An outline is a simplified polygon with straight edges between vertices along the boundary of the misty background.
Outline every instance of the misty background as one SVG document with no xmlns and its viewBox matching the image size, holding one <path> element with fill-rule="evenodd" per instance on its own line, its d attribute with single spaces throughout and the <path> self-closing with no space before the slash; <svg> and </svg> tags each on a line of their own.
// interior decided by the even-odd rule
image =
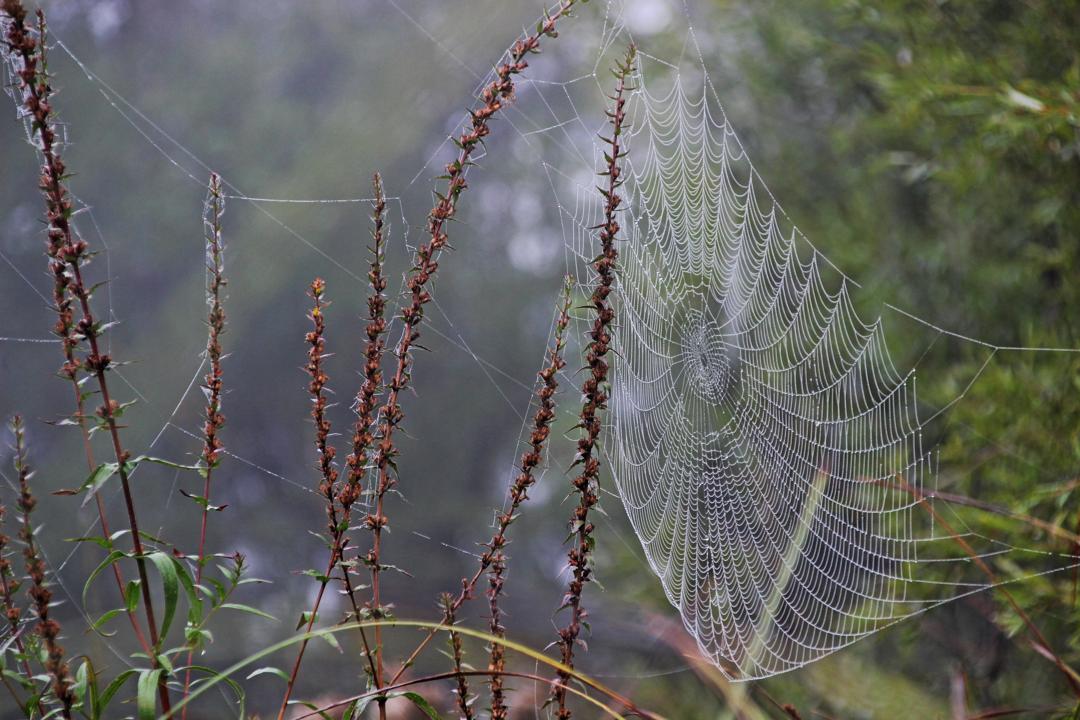
<svg viewBox="0 0 1080 720">
<path fill-rule="evenodd" d="M 422 235 L 434 185 L 474 91 L 504 49 L 543 9 L 535 0 L 138 2 L 129 0 L 45 1 L 54 34 L 86 67 L 54 48 L 51 58 L 73 192 L 91 210 L 77 217 L 80 231 L 100 253 L 90 275 L 110 283 L 96 295 L 98 313 L 119 321 L 106 340 L 121 367 L 113 384 L 121 399 L 139 401 L 127 414 L 126 443 L 136 451 L 191 463 L 199 451 L 201 359 L 205 338 L 202 212 L 209 166 L 249 199 L 336 200 L 370 197 L 370 176 L 380 170 L 388 193 L 390 300 Z M 1004 345 L 1076 347 L 1080 210 L 1079 62 L 1080 10 L 1075 2 L 965 3 L 632 0 L 621 19 L 646 53 L 681 59 L 692 25 L 723 104 L 759 170 L 789 214 L 825 254 L 864 286 L 860 301 L 872 318 L 887 301 L 961 334 Z M 599 54 L 613 7 L 592 0 L 537 55 L 506 119 L 498 121 L 449 232 L 454 251 L 444 256 L 410 395 L 404 399 L 400 498 L 392 498 L 386 560 L 407 572 L 388 574 L 386 594 L 400 618 L 436 619 L 436 594 L 457 589 L 506 494 L 567 260 L 550 166 L 588 173 L 593 159 L 575 155 L 602 126 L 607 69 L 621 45 Z M 224 220 L 227 273 L 224 459 L 214 482 L 209 548 L 245 554 L 255 576 L 271 580 L 238 599 L 276 615 L 278 623 L 240 615 L 214 626 L 214 664 L 225 665 L 289 635 L 317 587 L 300 572 L 325 565 L 324 528 L 304 375 L 307 286 L 318 275 L 328 283 L 328 372 L 339 403 L 331 412 L 343 458 L 351 426 L 350 399 L 359 388 L 370 206 L 367 202 L 272 202 L 230 198 Z M 715 718 L 732 712 L 729 693 L 748 693 L 767 715 L 782 716 L 768 698 L 833 717 L 964 717 L 980 708 L 1055 706 L 1068 693 L 1050 663 L 1030 650 L 1003 602 L 984 592 L 888 630 L 795 673 L 732 690 L 693 660 L 694 648 L 648 567 L 615 495 L 606 495 L 598 531 L 598 585 L 585 591 L 593 630 L 580 668 L 671 718 Z M 54 377 L 62 355 L 47 339 L 52 326 L 35 159 L 11 105 L 0 130 L 0 414 L 24 413 L 42 502 L 44 548 L 62 583 L 60 615 L 72 653 L 89 648 L 121 669 L 130 646 L 89 633 L 79 611 L 83 580 L 101 559 L 97 547 L 62 541 L 93 532 L 94 509 L 43 491 L 78 486 L 85 478 L 78 432 L 48 425 L 70 412 L 70 385 Z M 999 356 L 937 431 L 944 475 L 967 493 L 1075 530 L 1080 469 L 1080 366 L 1074 354 Z M 541 648 L 554 640 L 561 596 L 576 388 L 564 382 L 550 465 L 514 529 L 506 604 L 509 636 Z M 938 405 L 962 392 L 986 356 L 899 322 L 887 335 L 898 361 L 919 367 L 921 394 Z M 195 477 L 147 465 L 133 478 L 142 526 L 179 548 L 194 548 L 199 508 L 179 491 L 201 492 Z M 1064 658 L 1080 657 L 1071 573 L 1059 573 L 1015 590 Z M 360 691 L 362 670 L 329 645 L 315 644 L 305 662 L 298 693 L 311 699 Z M 990 528 L 1009 543 L 1059 552 L 1071 550 L 1045 534 L 993 517 Z M 251 708 L 266 712 L 280 698 L 281 682 L 266 674 L 247 683 Z M 94 619 L 116 603 L 110 580 L 93 585 L 84 611 Z M 410 630 L 390 633 L 391 658 L 416 642 Z M 486 626 L 484 598 L 465 606 L 468 625 Z M 1010 101 L 1009 88 L 1040 100 L 1041 111 Z M 121 497 L 107 491 L 109 517 L 121 517 Z M 522 684 L 517 704 L 531 709 L 533 689 Z M 431 691 L 446 704 L 450 686 Z"/>
</svg>

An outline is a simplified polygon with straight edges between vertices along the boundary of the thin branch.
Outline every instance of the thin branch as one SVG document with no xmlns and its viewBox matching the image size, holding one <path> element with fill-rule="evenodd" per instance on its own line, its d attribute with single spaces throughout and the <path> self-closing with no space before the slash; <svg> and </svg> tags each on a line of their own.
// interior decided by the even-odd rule
<svg viewBox="0 0 1080 720">
<path fill-rule="evenodd" d="M 367 340 L 365 348 L 364 380 L 355 400 L 357 418 L 354 425 L 352 452 L 346 459 L 348 471 L 347 482 L 337 497 L 345 514 L 344 526 L 349 526 L 352 505 L 364 494 L 363 484 L 367 473 L 369 456 L 375 441 L 373 433 L 376 423 L 383 378 L 382 369 L 387 323 L 385 317 L 387 279 L 384 274 L 385 248 L 384 226 L 386 205 L 381 175 L 376 172 L 373 177 L 374 196 L 371 259 L 368 276 L 371 291 L 367 300 L 368 307 Z M 369 613 L 358 605 L 351 578 L 352 567 L 345 565 L 343 569 L 343 583 L 353 609 L 354 619 L 358 621 L 367 617 Z M 372 682 L 377 688 L 382 679 L 376 663 L 375 654 L 362 627 L 360 633 Z"/>
<path fill-rule="evenodd" d="M 474 152 L 490 132 L 489 121 L 512 100 L 514 93 L 514 77 L 528 68 L 527 55 L 540 52 L 541 37 L 556 38 L 558 21 L 569 14 L 579 0 L 561 0 L 554 10 L 546 13 L 534 32 L 517 39 L 495 70 L 496 77 L 480 93 L 481 108 L 469 111 L 470 124 L 455 141 L 459 155 L 446 166 L 446 191 L 436 194 L 437 200 L 428 217 L 428 240 L 417 250 L 413 269 L 406 284 L 412 298 L 409 306 L 402 311 L 403 330 L 396 352 L 398 362 L 387 400 L 382 409 L 376 463 L 378 470 L 375 512 L 364 520 L 374 534 L 373 547 L 366 559 L 372 573 L 372 618 L 384 617 L 380 594 L 379 575 L 381 568 L 381 530 L 389 523 L 384 511 L 384 496 L 397 484 L 393 432 L 405 417 L 398 400 L 400 392 L 409 384 L 412 346 L 419 339 L 424 307 L 432 298 L 425 288 L 438 269 L 437 256 L 448 244 L 445 224 L 454 217 L 460 196 L 467 186 L 464 175 Z M 394 684 L 432 638 L 430 632 L 389 682 Z M 467 597 L 485 570 L 485 566 L 463 588 L 462 601 Z M 382 675 L 380 631 L 377 627 L 376 649 L 380 680 Z M 380 700 L 382 717 L 385 702 Z"/>
<path fill-rule="evenodd" d="M 470 677 L 514 677 L 553 686 L 557 680 L 530 673 L 511 671 L 495 671 L 490 670 L 464 670 L 459 674 Z M 382 692 L 391 692 L 414 686 L 456 678 L 458 672 L 445 672 L 433 674 L 396 683 L 385 687 Z M 373 697 L 379 692 L 374 690 L 365 693 L 338 700 L 299 716 L 294 720 L 303 720 L 321 715 L 331 710 Z M 596 705 L 611 717 L 623 717 L 617 711 L 578 689 L 569 688 L 571 692 Z M 654 720 L 665 720 L 661 715 L 627 706 L 631 709 L 625 710 L 629 715 Z M 629 701 L 617 695 L 611 695 L 612 699 L 625 704 Z"/>
<path fill-rule="evenodd" d="M 18 0 L 3 0 L 3 8 L 10 18 L 6 41 L 9 49 L 20 57 L 19 84 L 23 94 L 23 105 L 32 118 L 32 127 L 38 142 L 37 148 L 43 159 L 39 187 L 45 199 L 48 228 L 47 252 L 53 277 L 66 272 L 68 292 L 79 302 L 77 308 L 81 315 L 75 326 L 76 333 L 87 341 L 90 349 L 81 364 L 96 380 L 102 403 L 97 412 L 109 432 L 122 488 L 139 578 L 143 604 L 152 647 L 151 662 L 153 667 L 158 667 L 157 652 L 160 648 L 144 551 L 129 479 L 130 454 L 122 445 L 117 421 L 123 407 L 110 395 L 106 373 L 113 365 L 109 355 L 101 351 L 98 340 L 106 328 L 95 319 L 91 306 L 92 288 L 86 287 L 81 270 L 91 257 L 87 241 L 76 236 L 70 221 L 73 210 L 64 181 L 67 170 L 58 150 L 51 103 L 52 89 L 44 68 L 39 69 L 39 61 L 43 56 L 37 49 L 39 40 L 35 40 L 25 22 L 26 12 Z M 164 672 L 158 688 L 163 710 L 168 711 L 171 706 Z M 44 31 L 44 19 L 39 10 L 38 16 L 40 29 Z"/>
<path fill-rule="evenodd" d="M 308 353 L 308 362 L 305 369 L 311 378 L 309 389 L 312 399 L 311 416 L 316 430 L 315 443 L 321 480 L 319 490 L 325 499 L 328 524 L 331 535 L 331 551 L 327 570 L 320 580 L 320 585 L 306 624 L 306 632 L 311 633 L 330 577 L 340 558 L 340 536 L 344 533 L 338 515 L 336 498 L 338 471 L 334 465 L 336 450 L 329 442 L 331 424 L 326 415 L 328 404 L 325 392 L 328 378 L 323 369 L 325 354 L 325 311 L 328 305 L 325 299 L 325 282 L 317 277 L 311 284 L 308 293 L 314 302 L 310 315 L 313 328 L 304 338 L 310 346 Z M 306 638 L 300 645 L 286 688 L 278 714 L 278 720 L 283 720 L 295 684 L 308 642 Z"/>
<path fill-rule="evenodd" d="M 47 585 L 46 567 L 37 546 L 32 520 L 32 514 L 37 502 L 30 488 L 30 480 L 33 474 L 27 462 L 23 424 L 20 416 L 14 416 L 11 427 L 15 440 L 15 469 L 18 477 L 19 497 L 17 505 L 22 514 L 22 525 L 20 536 L 24 546 L 23 552 L 30 584 L 28 591 L 38 620 L 35 630 L 42 640 L 44 652 L 43 663 L 52 681 L 53 694 L 61 706 L 60 713 L 67 720 L 72 719 L 72 708 L 76 699 L 63 649 L 57 641 L 61 630 L 59 623 L 50 616 L 52 594 Z M 27 679 L 32 681 L 34 676 L 28 675 Z"/>
<path fill-rule="evenodd" d="M 212 476 L 220 461 L 221 440 L 218 436 L 226 420 L 221 411 L 223 384 L 221 335 L 225 332 L 226 317 L 223 305 L 223 291 L 227 282 L 224 276 L 224 247 L 222 239 L 222 216 L 224 212 L 224 201 L 219 175 L 211 172 L 203 218 L 207 273 L 206 297 L 209 308 L 207 320 L 208 330 L 206 356 L 211 366 L 204 379 L 207 401 L 205 413 L 201 459 L 204 482 L 203 494 L 198 500 L 202 509 L 195 583 L 201 583 L 206 560 L 205 547 L 209 514 L 212 508 L 210 501 Z M 190 691 L 191 667 L 195 646 L 189 649 L 182 697 L 187 697 Z M 185 704 L 181 720 L 186 720 L 188 708 Z"/>
<path fill-rule="evenodd" d="M 10 539 L 2 530 L 2 525 L 7 509 L 0 503 L 0 597 L 8 630 L 20 658 L 21 669 L 25 678 L 30 680 L 33 676 L 24 644 L 21 635 L 22 611 L 17 602 L 16 595 L 21 586 L 21 582 L 17 579 L 7 555 Z M 18 704 L 23 706 L 13 689 L 9 685 L 9 690 Z"/>
<path fill-rule="evenodd" d="M 1007 602 L 1023 623 L 1029 634 L 1031 643 L 1036 652 L 1052 662 L 1066 680 L 1074 696 L 1080 699 L 1080 675 L 1056 653 L 1042 632 L 1008 589 L 1000 584 L 996 574 L 990 566 L 960 534 L 936 511 L 926 495 L 919 489 L 908 484 L 902 476 L 897 475 L 896 480 L 899 487 L 912 495 L 936 521 L 948 532 L 950 537 L 968 556 L 975 565 L 986 575 L 992 586 L 1005 597 Z"/>
<path fill-rule="evenodd" d="M 613 288 L 618 253 L 615 244 L 620 228 L 616 215 L 621 203 L 617 190 L 622 183 L 619 161 L 623 156 L 622 138 L 628 77 L 633 73 L 636 49 L 632 43 L 615 73 L 617 78 L 613 109 L 608 111 L 613 135 L 605 140 L 611 151 L 606 154 L 608 187 L 600 191 L 606 200 L 604 223 L 599 227 L 602 252 L 592 265 L 598 276 L 591 298 L 595 316 L 586 356 L 589 372 L 582 389 L 584 402 L 580 416 L 582 432 L 574 465 L 582 465 L 582 471 L 572 484 L 580 499 L 570 522 L 570 531 L 576 538 L 567 558 L 573 575 L 560 609 L 570 609 L 570 620 L 559 632 L 559 644 L 563 666 L 574 668 L 574 650 L 588 614 L 582 606 L 582 591 L 592 576 L 593 525 L 589 519 L 590 509 L 598 503 L 600 461 L 597 447 L 602 425 L 601 415 L 607 407 L 609 389 L 607 356 L 611 341 L 609 327 L 614 318 L 614 311 L 608 300 Z M 566 703 L 566 687 L 571 677 L 561 671 L 554 693 L 559 720 L 568 720 L 573 715 Z"/>
<path fill-rule="evenodd" d="M 548 351 L 549 363 L 538 375 L 542 383 L 537 391 L 540 406 L 534 416 L 533 430 L 530 439 L 531 450 L 522 455 L 519 473 L 510 489 L 510 508 L 498 515 L 496 529 L 486 546 L 487 550 L 480 555 L 478 567 L 471 578 L 463 581 L 461 589 L 450 608 L 455 613 L 471 597 L 480 578 L 490 570 L 488 597 L 492 613 L 491 622 L 492 634 L 499 638 L 505 636 L 497 603 L 504 583 L 505 559 L 504 549 L 508 542 L 509 526 L 517 519 L 520 508 L 528 498 L 527 492 L 535 483 L 534 471 L 541 461 L 556 409 L 554 397 L 558 387 L 557 373 L 564 368 L 565 333 L 569 322 L 569 308 L 572 281 L 568 276 L 560 311 L 555 324 L 555 337 Z M 430 642 L 435 635 L 449 620 L 445 612 L 439 626 L 431 628 L 407 659 L 390 683 L 396 682 Z M 498 642 L 491 646 L 491 662 L 501 668 L 504 652 Z M 493 682 L 493 700 L 502 700 L 494 694 L 501 693 L 501 684 Z"/>
<path fill-rule="evenodd" d="M 470 694 L 466 671 L 464 665 L 464 653 L 461 635 L 453 629 L 456 621 L 453 596 L 446 592 L 439 600 L 444 610 L 445 622 L 448 628 L 448 638 L 456 683 L 455 695 L 457 704 L 462 720 L 474 720 L 474 714 L 471 705 L 474 698 Z"/>
</svg>

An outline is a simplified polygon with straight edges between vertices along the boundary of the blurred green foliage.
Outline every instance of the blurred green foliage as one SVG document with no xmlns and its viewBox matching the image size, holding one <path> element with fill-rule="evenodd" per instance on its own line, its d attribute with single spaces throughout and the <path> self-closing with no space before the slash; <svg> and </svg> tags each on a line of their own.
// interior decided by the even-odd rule
<svg viewBox="0 0 1080 720">
<path fill-rule="evenodd" d="M 887 301 L 949 330 L 1004 346 L 1078 347 L 1080 333 L 1080 74 L 1080 3 L 1064 1 L 997 2 L 812 0 L 805 2 L 722 3 L 714 21 L 740 47 L 730 113 L 749 141 L 751 156 L 788 212 L 819 248 L 867 290 L 861 295 Z M 941 488 L 975 496 L 1076 532 L 1080 507 L 1080 356 L 999 350 L 986 365 L 989 349 L 924 332 L 887 311 L 887 333 L 897 356 L 918 366 L 920 398 L 931 412 L 972 385 L 939 426 Z M 869 703 L 894 694 L 894 682 L 911 681 L 944 703 L 936 715 L 958 712 L 949 676 L 964 678 L 964 704 L 971 715 L 993 708 L 1065 708 L 1076 702 L 1052 664 L 1032 650 L 1015 613 L 996 595 L 992 605 L 964 601 L 851 651 L 845 660 L 828 659 L 806 672 L 764 683 L 780 699 L 811 691 L 801 709 L 839 717 L 901 717 L 915 712 L 906 700 L 888 709 Z M 1073 573 L 1064 572 L 1008 588 L 1066 661 L 1080 661 Z M 1076 552 L 1072 545 L 1013 519 L 961 508 L 955 517 L 1001 542 L 1061 553 Z M 1002 580 L 1026 572 L 1004 561 L 993 568 Z M 849 678 L 847 683 L 817 682 L 829 667 Z M 839 668 L 854 655 L 869 664 Z"/>
</svg>

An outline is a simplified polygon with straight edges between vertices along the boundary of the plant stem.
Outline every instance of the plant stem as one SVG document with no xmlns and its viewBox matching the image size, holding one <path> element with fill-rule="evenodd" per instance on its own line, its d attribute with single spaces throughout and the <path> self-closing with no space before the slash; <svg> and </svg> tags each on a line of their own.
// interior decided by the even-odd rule
<svg viewBox="0 0 1080 720">
<path fill-rule="evenodd" d="M 579 497 L 579 504 L 571 518 L 570 529 L 575 536 L 575 543 L 567 555 L 573 575 L 560 609 L 570 608 L 571 614 L 568 624 L 559 631 L 559 644 L 563 665 L 573 669 L 574 652 L 587 613 L 582 606 L 582 592 L 592 573 L 593 525 L 589 519 L 589 512 L 598 502 L 600 460 L 597 447 L 602 425 L 601 414 L 607 408 L 609 367 L 606 360 L 611 340 L 609 329 L 615 313 L 607 299 L 613 290 L 618 253 L 614 243 L 620 229 L 616 215 L 622 200 L 616 192 L 622 183 L 619 161 L 624 154 L 621 142 L 625 113 L 627 79 L 634 70 L 635 46 L 631 44 L 616 71 L 617 83 L 613 99 L 614 107 L 608 113 L 612 128 L 612 137 L 603 140 L 612 148 L 606 156 L 608 187 L 601 192 L 605 199 L 604 223 L 600 227 L 601 255 L 592 263 L 598 277 L 590 299 L 595 315 L 586 357 L 590 373 L 583 385 L 584 402 L 580 416 L 583 434 L 578 443 L 576 465 L 582 465 L 582 471 L 572 484 Z M 559 720 L 569 720 L 573 715 L 566 703 L 566 685 L 571 677 L 561 670 L 554 694 Z"/>
<path fill-rule="evenodd" d="M 76 700 L 67 664 L 64 660 L 64 651 L 58 642 L 61 626 L 49 615 L 52 595 L 46 584 L 46 567 L 37 547 L 31 515 L 37 503 L 30 488 L 31 470 L 27 463 L 23 424 L 20 417 L 14 416 L 11 425 L 15 440 L 15 468 L 18 478 L 19 499 L 18 506 L 22 514 L 22 528 L 19 535 L 23 541 L 27 575 L 31 584 L 28 592 L 38 619 L 36 630 L 42 641 L 42 661 L 52 681 L 54 698 L 61 704 L 60 713 L 66 720 L 72 719 L 72 708 Z M 28 674 L 27 679 L 33 681 L 33 676 Z"/>
<path fill-rule="evenodd" d="M 4 615 L 15 646 L 21 659 L 22 670 L 26 678 L 32 678 L 33 676 L 24 645 L 22 641 L 20 623 L 22 613 L 16 602 L 15 596 L 21 584 L 16 578 L 12 569 L 10 561 L 7 557 L 7 546 L 10 539 L 0 528 L 0 598 L 2 602 Z M 0 524 L 1 526 L 7 509 L 0 503 Z M 9 688 L 14 698 L 21 704 L 13 689 Z"/>
<path fill-rule="evenodd" d="M 437 202 L 429 213 L 427 229 L 429 240 L 418 248 L 407 285 L 412 301 L 402 312 L 403 331 L 396 349 L 397 363 L 387 400 L 382 409 L 376 458 L 378 473 L 375 511 L 364 520 L 374 535 L 372 548 L 366 558 L 372 577 L 371 613 L 374 620 L 383 617 L 379 579 L 381 568 L 381 530 L 389 523 L 384 511 L 384 497 L 397 483 L 394 459 L 397 453 L 393 443 L 393 432 L 405 417 L 397 398 L 410 379 L 411 349 L 420 336 L 419 329 L 423 319 L 423 307 L 432 300 L 426 286 L 438 270 L 437 257 L 448 241 L 445 225 L 455 214 L 459 197 L 467 186 L 464 175 L 476 148 L 490 132 L 489 120 L 511 101 L 514 91 L 514 78 L 528 67 L 527 55 L 538 52 L 542 37 L 557 37 L 556 26 L 561 17 L 568 16 L 578 0 L 561 0 L 552 12 L 547 13 L 534 32 L 517 39 L 495 70 L 496 76 L 480 93 L 481 108 L 470 111 L 470 124 L 455 141 L 459 151 L 457 157 L 446 166 L 446 191 L 436 194 Z M 391 684 L 396 682 L 432 637 L 430 633 L 393 676 Z M 376 651 L 379 682 L 383 676 L 382 663 L 381 628 L 376 627 Z M 463 588 L 462 595 L 466 597 L 484 572 L 484 567 Z M 380 713 L 384 716 L 385 699 L 380 699 Z"/>
<path fill-rule="evenodd" d="M 486 546 L 488 550 L 479 557 L 479 566 L 471 577 L 463 581 L 461 590 L 444 613 L 439 625 L 431 628 L 390 682 L 395 684 L 438 632 L 452 621 L 452 616 L 472 595 L 479 580 L 486 572 L 491 571 L 488 589 L 492 634 L 497 637 L 505 637 L 505 631 L 501 624 L 501 613 L 498 608 L 498 600 L 504 583 L 505 549 L 509 527 L 517 517 L 519 509 L 528 498 L 527 491 L 535 482 L 534 469 L 541 461 L 556 409 L 554 397 L 558 387 L 557 374 L 564 366 L 565 334 L 569 321 L 572 281 L 567 276 L 562 304 L 555 325 L 555 337 L 549 352 L 549 364 L 537 375 L 542 382 L 537 391 L 540 405 L 534 417 L 534 425 L 530 440 L 531 450 L 522 456 L 520 472 L 510 490 L 511 507 L 498 515 L 496 530 Z M 490 665 L 496 671 L 502 668 L 504 660 L 504 650 L 499 643 L 493 643 L 490 652 Z M 493 714 L 500 709 L 504 713 L 501 682 L 492 676 Z"/>
<path fill-rule="evenodd" d="M 220 177 L 215 173 L 211 173 L 203 219 L 208 278 L 206 291 L 209 307 L 207 322 L 208 328 L 206 355 L 210 363 L 204 386 L 208 393 L 203 434 L 203 447 L 201 455 L 204 485 L 201 503 L 202 508 L 195 583 L 201 583 L 206 559 L 205 546 L 210 505 L 212 473 L 218 465 L 222 444 L 218 434 L 226 421 L 220 410 L 223 386 L 221 335 L 225 332 L 225 316 L 222 291 L 226 283 L 224 276 L 224 252 L 221 220 L 224 210 L 224 200 L 221 190 Z M 182 697 L 186 698 L 190 692 L 191 666 L 195 647 L 191 646 L 188 653 Z M 182 720 L 186 720 L 188 705 L 183 707 Z"/>
<path fill-rule="evenodd" d="M 122 486 L 151 643 L 151 663 L 156 669 L 159 645 L 147 570 L 127 468 L 130 455 L 122 446 L 116 415 L 121 406 L 110 395 L 105 374 L 111 365 L 110 356 L 100 351 L 98 339 L 102 329 L 95 319 L 90 306 L 91 291 L 84 284 L 81 268 L 89 260 L 88 243 L 76 237 L 70 222 L 72 206 L 63 183 L 66 168 L 55 145 L 51 100 L 52 89 L 45 73 L 37 70 L 42 51 L 36 51 L 40 41 L 35 41 L 25 23 L 26 11 L 18 0 L 4 0 L 3 9 L 11 19 L 6 40 L 10 49 L 19 54 L 23 67 L 19 70 L 20 86 L 24 93 L 23 105 L 33 119 L 32 126 L 39 143 L 38 149 L 43 159 L 39 187 L 46 200 L 48 226 L 48 252 L 53 276 L 67 272 L 67 291 L 77 299 L 82 316 L 75 327 L 76 333 L 88 341 L 91 350 L 81 363 L 96 380 L 103 403 L 98 412 L 108 428 Z M 162 673 L 159 692 L 163 710 L 170 710 L 168 689 Z M 44 19 L 40 10 L 38 16 L 40 27 L 44 28 Z"/>
<path fill-rule="evenodd" d="M 328 443 L 332 425 L 326 415 L 328 403 L 325 393 L 328 378 L 323 369 L 323 360 L 325 356 L 325 311 L 328 305 L 325 299 L 325 282 L 317 277 L 310 285 L 309 294 L 314 303 L 310 313 L 313 329 L 307 333 L 305 339 L 310 346 L 306 371 L 311 378 L 309 386 L 313 406 L 311 415 L 316 431 L 315 443 L 321 480 L 319 490 L 326 500 L 326 510 L 331 537 L 331 551 L 327 569 L 320 580 L 319 589 L 306 625 L 306 633 L 311 632 L 333 570 L 340 560 L 341 541 L 344 531 L 339 521 L 335 496 L 338 472 L 334 465 L 336 449 Z M 296 682 L 308 642 L 306 638 L 300 645 L 286 688 L 278 714 L 278 720 L 283 720 Z"/>
<path fill-rule="evenodd" d="M 441 596 L 440 602 L 444 609 L 444 621 L 448 629 L 448 638 L 453 666 L 454 677 L 456 681 L 456 701 L 462 720 L 474 720 L 467 676 L 464 666 L 464 655 L 463 646 L 460 634 L 453 629 L 456 621 L 454 598 L 447 592 Z"/>
<path fill-rule="evenodd" d="M 497 531 L 488 545 L 489 587 L 487 592 L 489 603 L 489 629 L 492 635 L 501 638 L 506 636 L 501 620 L 502 615 L 499 602 L 505 581 L 504 575 L 507 563 L 505 551 L 507 529 L 516 517 L 518 510 L 527 498 L 528 489 L 535 483 L 534 469 L 541 461 L 544 448 L 556 410 L 554 397 L 558 387 L 557 374 L 566 364 L 563 358 L 566 330 L 569 324 L 569 312 L 572 298 L 573 280 L 567 275 L 565 282 L 561 308 L 556 320 L 553 345 L 549 350 L 549 364 L 538 375 L 543 384 L 537 391 L 539 407 L 534 417 L 534 425 L 530 440 L 531 450 L 522 456 L 520 471 L 510 491 L 510 508 L 499 515 Z M 494 673 L 491 677 L 491 720 L 505 720 L 508 716 L 501 672 L 505 666 L 505 648 L 499 643 L 491 643 L 489 657 L 489 668 Z"/>
<path fill-rule="evenodd" d="M 347 458 L 348 482 L 337 497 L 345 514 L 343 525 L 348 528 L 351 517 L 351 507 L 364 493 L 363 485 L 368 469 L 368 459 L 375 440 L 373 433 L 379 408 L 379 394 L 382 388 L 382 364 L 387 326 L 385 315 L 387 280 L 384 273 L 385 249 L 384 225 L 386 205 L 381 175 L 376 172 L 372 181 L 374 194 L 371 258 L 369 273 L 370 293 L 367 300 L 368 320 L 366 327 L 367 342 L 365 348 L 364 381 L 357 395 L 352 452 Z M 377 689 L 382 680 L 382 674 L 376 658 L 382 634 L 375 638 L 376 645 L 374 653 L 365 632 L 361 627 L 361 639 L 368 662 L 372 682 Z M 349 567 L 343 567 L 343 580 L 357 621 L 362 619 L 363 612 L 357 602 L 351 580 Z"/>
</svg>

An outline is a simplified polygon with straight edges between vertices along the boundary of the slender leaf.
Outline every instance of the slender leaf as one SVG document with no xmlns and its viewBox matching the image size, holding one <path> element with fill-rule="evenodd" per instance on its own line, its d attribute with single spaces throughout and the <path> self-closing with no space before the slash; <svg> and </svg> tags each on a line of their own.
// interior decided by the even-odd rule
<svg viewBox="0 0 1080 720">
<path fill-rule="evenodd" d="M 435 708 L 422 696 L 414 692 L 404 692 L 399 695 L 409 700 L 423 712 L 432 720 L 442 720 L 441 716 Z"/>
<path fill-rule="evenodd" d="M 154 564 L 162 578 L 165 604 L 159 637 L 162 643 L 170 628 L 176 609 L 179 596 L 179 587 L 180 583 L 176 566 L 174 559 L 162 551 L 154 551 L 147 556 Z"/>
<path fill-rule="evenodd" d="M 132 669 L 124 671 L 117 676 L 104 690 L 94 705 L 93 710 L 93 716 L 96 720 L 103 717 L 103 713 L 108 707 L 112 699 L 128 679 L 136 675 L 138 671 Z"/>
<path fill-rule="evenodd" d="M 274 616 L 250 606 L 242 604 L 228 602 L 220 605 L 221 609 L 230 609 L 248 613 L 276 622 L 277 620 Z"/>
<path fill-rule="evenodd" d="M 137 712 L 138 720 L 155 720 L 156 712 L 156 692 L 163 670 L 159 668 L 157 669 L 139 671 L 137 686 Z"/>
</svg>

